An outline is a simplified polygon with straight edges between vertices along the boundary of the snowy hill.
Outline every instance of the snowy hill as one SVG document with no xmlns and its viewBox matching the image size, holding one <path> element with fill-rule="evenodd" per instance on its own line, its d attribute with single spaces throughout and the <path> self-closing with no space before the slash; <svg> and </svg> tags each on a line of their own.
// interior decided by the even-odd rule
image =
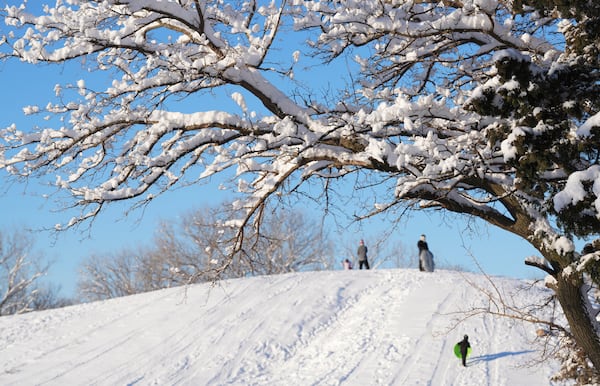
<svg viewBox="0 0 600 386">
<path fill-rule="evenodd" d="M 458 311 L 487 303 L 485 295 L 464 279 L 491 289 L 484 276 L 444 271 L 431 274 L 410 270 L 313 272 L 232 280 L 213 286 L 208 284 L 166 290 L 61 309 L 0 318 L 0 385 L 361 385 L 548 385 L 550 376 L 557 370 L 557 363 L 525 366 L 539 357 L 534 326 L 483 314 L 463 322 L 455 329 L 449 330 L 461 315 Z M 547 292 L 542 288 L 527 292 L 519 291 L 522 281 L 496 278 L 494 283 L 515 301 L 528 301 Z M 473 350 L 465 369 L 451 351 L 464 334 L 469 334 Z"/>
</svg>

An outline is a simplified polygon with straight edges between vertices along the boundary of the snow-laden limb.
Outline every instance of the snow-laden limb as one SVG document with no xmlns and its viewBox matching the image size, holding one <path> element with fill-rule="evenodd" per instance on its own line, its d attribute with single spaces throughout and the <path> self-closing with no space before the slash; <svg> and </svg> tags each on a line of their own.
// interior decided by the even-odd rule
<svg viewBox="0 0 600 386">
<path fill-rule="evenodd" d="M 598 252 L 589 253 L 584 255 L 580 258 L 576 267 L 577 272 L 578 271 L 583 272 L 592 265 L 600 261 L 600 252 L 596 251 Z"/>
<path fill-rule="evenodd" d="M 248 174 L 254 197 L 261 203 L 273 192 L 273 183 L 291 175 L 284 166 L 293 159 L 302 169 L 301 178 L 340 176 L 358 167 L 399 174 L 397 196 L 391 202 L 410 196 L 411 185 L 415 192 L 430 190 L 449 207 L 475 213 L 493 213 L 507 223 L 516 220 L 499 214 L 494 190 L 512 191 L 510 172 L 502 163 L 503 154 L 489 142 L 487 124 L 480 115 L 458 107 L 474 91 L 467 81 L 488 80 L 488 73 L 477 74 L 477 68 L 492 68 L 494 58 L 487 54 L 510 47 L 524 52 L 522 56 L 548 60 L 556 49 L 543 39 L 512 34 L 513 23 L 500 22 L 509 11 L 501 3 L 467 4 L 447 12 L 445 7 L 424 2 L 399 4 L 375 2 L 330 4 L 326 2 L 277 3 L 233 6 L 191 1 L 183 2 L 108 1 L 100 4 L 85 2 L 72 7 L 61 6 L 38 18 L 27 13 L 27 7 L 7 7 L 7 21 L 18 31 L 21 26 L 38 32 L 4 37 L 13 52 L 4 53 L 28 61 L 59 61 L 86 56 L 101 70 L 112 69 L 120 73 L 105 90 L 91 91 L 82 80 L 73 89 L 59 88 L 62 97 L 79 95 L 69 103 L 49 105 L 38 111 L 63 115 L 68 123 L 64 128 L 27 133 L 11 128 L 2 133 L 11 140 L 3 153 L 2 167 L 21 175 L 49 172 L 58 172 L 57 187 L 70 190 L 82 206 L 135 198 L 153 197 L 181 180 L 190 167 L 201 166 L 200 178 L 205 178 L 229 168 L 237 168 L 237 175 Z M 367 87 L 360 91 L 353 107 L 344 100 L 336 101 L 334 108 L 301 106 L 267 77 L 268 70 L 261 67 L 282 24 L 292 22 L 299 30 L 312 28 L 317 19 L 322 28 L 319 37 L 309 46 L 332 51 L 334 57 L 342 52 L 332 48 L 374 42 L 373 58 L 357 56 Z M 188 114 L 158 108 L 173 97 L 212 90 L 226 84 L 235 85 L 252 95 L 263 106 L 262 116 L 248 121 L 248 100 L 243 101 L 243 116 L 224 111 L 206 111 Z M 401 79 L 409 73 L 420 82 L 440 83 L 433 92 L 413 99 L 415 85 Z M 449 74 L 449 64 L 458 64 L 465 87 L 451 88 L 457 78 L 433 77 L 436 71 Z M 481 47 L 468 56 L 456 52 L 457 47 L 471 52 L 473 45 Z M 389 36 L 389 44 L 375 43 L 376 37 Z M 231 96 L 240 104 L 242 94 L 236 91 Z M 394 90 L 386 85 L 400 81 Z M 106 170 L 99 180 L 98 169 Z"/>
<path fill-rule="evenodd" d="M 477 215 L 527 238 L 538 231 L 524 224 L 538 217 L 546 199 L 519 191 L 520 178 L 511 162 L 519 159 L 522 140 L 550 129 L 541 124 L 531 129 L 510 116 L 485 116 L 476 108 L 492 92 L 502 96 L 524 92 L 516 78 L 504 79 L 504 64 L 515 60 L 528 66 L 543 80 L 544 72 L 557 73 L 561 49 L 534 31 L 553 20 L 533 17 L 522 25 L 507 17 L 512 10 L 500 1 L 467 2 L 462 6 L 423 2 L 313 2 L 269 3 L 238 6 L 190 1 L 179 2 L 109 1 L 100 3 L 85 2 L 48 9 L 48 13 L 40 17 L 27 13 L 27 7 L 6 7 L 6 23 L 14 29 L 3 37 L 3 56 L 34 62 L 57 62 L 83 57 L 99 72 L 110 70 L 120 74 L 103 90 L 91 90 L 83 78 L 55 90 L 65 102 L 28 109 L 33 114 L 52 113 L 63 117 L 64 126 L 24 133 L 12 125 L 1 133 L 7 144 L 2 148 L 0 166 L 18 176 L 57 173 L 56 186 L 70 191 L 80 206 L 97 206 L 82 217 L 93 216 L 104 203 L 135 198 L 147 201 L 181 181 L 191 168 L 199 168 L 200 180 L 236 167 L 236 176 L 248 181 L 243 189 L 251 198 L 248 207 L 254 208 L 283 186 L 284 179 L 336 178 L 361 168 L 397 176 L 396 193 L 383 207 L 390 207 L 405 199 L 421 198 L 453 211 Z M 311 102 L 303 106 L 286 94 L 285 80 L 274 82 L 274 74 L 286 73 L 285 68 L 264 67 L 281 28 L 290 22 L 302 33 L 318 27 L 318 34 L 303 51 L 320 50 L 332 60 L 353 46 L 370 45 L 370 57 L 358 50 L 354 58 L 361 66 L 355 76 L 363 82 L 351 99 L 334 100 L 333 107 Z M 171 108 L 174 98 L 214 91 L 227 84 L 239 89 L 230 94 L 242 110 L 240 115 L 224 110 L 207 110 L 184 114 Z M 569 174 L 561 165 L 550 165 L 544 173 L 549 182 Z M 576 200 L 569 188 L 557 196 L 557 203 Z M 492 108 L 503 110 L 507 104 L 496 96 Z M 289 173 L 288 163 L 296 164 L 299 173 Z M 301 51 L 295 50 L 291 55 L 297 63 Z"/>
<path fill-rule="evenodd" d="M 552 275 L 556 275 L 556 272 L 551 266 L 545 258 L 537 256 L 528 256 L 527 258 L 526 256 L 524 263 L 531 266 L 536 267 L 543 270 L 552 276 Z"/>
<path fill-rule="evenodd" d="M 582 137 L 589 137 L 591 134 L 592 129 L 600 127 L 600 113 L 596 113 L 596 114 L 587 119 L 582 125 L 578 127 L 576 131 L 576 135 Z"/>
<path fill-rule="evenodd" d="M 555 231 L 547 228 L 542 236 L 532 225 L 547 204 L 547 198 L 521 191 L 521 177 L 514 164 L 522 158 L 522 142 L 553 130 L 543 122 L 543 106 L 530 106 L 542 121 L 530 128 L 522 119 L 502 113 L 510 105 L 502 98 L 534 92 L 547 74 L 560 74 L 560 47 L 535 32 L 554 20 L 527 15 L 521 24 L 508 17 L 512 11 L 502 1 L 466 2 L 462 5 L 427 2 L 302 2 L 229 5 L 196 1 L 170 2 L 125 1 L 85 2 L 48 9 L 46 16 L 27 14 L 28 7 L 7 6 L 5 20 L 12 30 L 3 37 L 3 56 L 29 61 L 59 62 L 82 57 L 100 73 L 109 70 L 119 75 L 103 90 L 91 90 L 84 78 L 55 90 L 65 102 L 27 109 L 30 114 L 50 113 L 63 117 L 64 126 L 24 132 L 12 126 L 4 130 L 0 166 L 16 175 L 57 174 L 56 186 L 70 191 L 80 206 L 101 206 L 108 202 L 136 198 L 146 202 L 181 181 L 191 168 L 200 168 L 198 175 L 201 180 L 235 167 L 237 177 L 248 181 L 243 188 L 250 198 L 249 207 L 266 200 L 287 178 L 336 178 L 362 168 L 397 177 L 396 194 L 382 207 L 390 207 L 405 199 L 423 199 L 450 210 L 477 215 L 524 237 L 536 236 L 542 241 Z M 275 81 L 274 75 L 288 73 L 285 67 L 262 66 L 277 42 L 278 30 L 292 23 L 301 33 L 319 31 L 302 51 L 309 55 L 314 48 L 334 59 L 351 47 L 370 46 L 370 56 L 358 49 L 354 58 L 361 66 L 354 76 L 363 87 L 332 102 L 333 107 L 312 102 L 309 93 L 304 106 L 287 94 L 286 79 Z M 178 112 L 173 100 L 194 94 L 205 94 L 228 84 L 237 89 L 229 94 L 241 108 L 241 114 L 212 109 L 189 113 Z M 563 165 L 550 163 L 539 175 L 549 183 L 569 177 L 566 188 L 555 198 L 558 213 L 569 202 L 576 204 L 584 181 Z M 527 88 L 519 77 L 507 77 L 507 70 L 514 61 L 535 74 Z M 559 254 L 570 253 L 564 247 L 548 245 Z M 582 127 L 587 133 L 595 122 L 590 118 Z M 289 173 L 288 163 L 296 164 L 299 173 Z M 302 55 L 297 49 L 291 55 L 296 63 Z M 494 94 L 483 113 L 480 107 Z"/>
<path fill-rule="evenodd" d="M 568 178 L 563 190 L 556 194 L 554 198 L 554 206 L 556 211 L 561 211 L 566 207 L 570 205 L 575 205 L 584 200 L 587 196 L 591 194 L 593 198 L 593 206 L 588 208 L 595 212 L 594 215 L 600 218 L 600 165 L 592 165 L 584 170 L 573 172 Z"/>
</svg>

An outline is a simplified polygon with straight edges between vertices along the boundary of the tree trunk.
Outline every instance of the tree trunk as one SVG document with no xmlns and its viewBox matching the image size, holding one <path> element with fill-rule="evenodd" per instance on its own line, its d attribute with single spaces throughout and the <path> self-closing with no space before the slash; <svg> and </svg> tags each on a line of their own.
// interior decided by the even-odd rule
<svg viewBox="0 0 600 386">
<path fill-rule="evenodd" d="M 597 372 L 600 372 L 600 340 L 594 324 L 591 319 L 592 317 L 589 313 L 586 302 L 581 291 L 581 284 L 580 279 L 574 282 L 569 278 L 565 278 L 563 274 L 559 273 L 556 277 L 558 283 L 555 292 L 570 326 L 571 332 L 578 346 L 583 349 L 593 364 Z"/>
</svg>

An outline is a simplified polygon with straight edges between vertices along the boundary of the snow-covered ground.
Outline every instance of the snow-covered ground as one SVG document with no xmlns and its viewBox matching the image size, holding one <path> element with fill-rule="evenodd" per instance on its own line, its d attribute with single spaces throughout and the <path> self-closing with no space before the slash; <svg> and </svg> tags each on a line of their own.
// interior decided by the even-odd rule
<svg viewBox="0 0 600 386">
<path fill-rule="evenodd" d="M 464 279 L 491 289 L 484 276 L 445 271 L 430 273 L 399 269 L 392 270 L 311 272 L 225 281 L 216 285 L 206 284 L 166 290 L 61 309 L 0 318 L 0 385 L 418 385 L 488 385 L 493 386 L 548 385 L 550 376 L 558 369 L 553 361 L 528 367 L 540 355 L 535 333 L 536 326 L 483 314 L 465 321 L 450 329 L 463 314 L 455 312 L 488 303 L 485 295 Z M 542 288 L 521 292 L 523 281 L 495 278 L 495 285 L 514 301 L 528 303 L 547 292 Z M 465 369 L 451 351 L 464 334 L 469 334 L 473 350 Z"/>
</svg>

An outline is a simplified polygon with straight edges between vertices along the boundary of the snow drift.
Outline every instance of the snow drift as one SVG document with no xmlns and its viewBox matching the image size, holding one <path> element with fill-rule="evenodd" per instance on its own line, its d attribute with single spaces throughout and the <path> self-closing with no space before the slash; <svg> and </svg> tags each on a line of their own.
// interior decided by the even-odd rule
<svg viewBox="0 0 600 386">
<path fill-rule="evenodd" d="M 492 288 L 485 276 L 445 271 L 425 273 L 414 270 L 355 270 L 300 273 L 239 279 L 172 289 L 53 310 L 0 318 L 0 385 L 365 385 L 547 385 L 559 366 L 553 362 L 531 364 L 540 357 L 534 325 L 484 314 L 456 323 L 466 309 L 487 305 L 488 299 L 477 287 Z M 541 285 L 523 292 L 524 281 L 494 278 L 495 286 L 514 302 L 529 303 L 549 294 Z M 473 350 L 465 369 L 453 353 L 453 346 L 465 334 L 469 335 Z"/>
</svg>

